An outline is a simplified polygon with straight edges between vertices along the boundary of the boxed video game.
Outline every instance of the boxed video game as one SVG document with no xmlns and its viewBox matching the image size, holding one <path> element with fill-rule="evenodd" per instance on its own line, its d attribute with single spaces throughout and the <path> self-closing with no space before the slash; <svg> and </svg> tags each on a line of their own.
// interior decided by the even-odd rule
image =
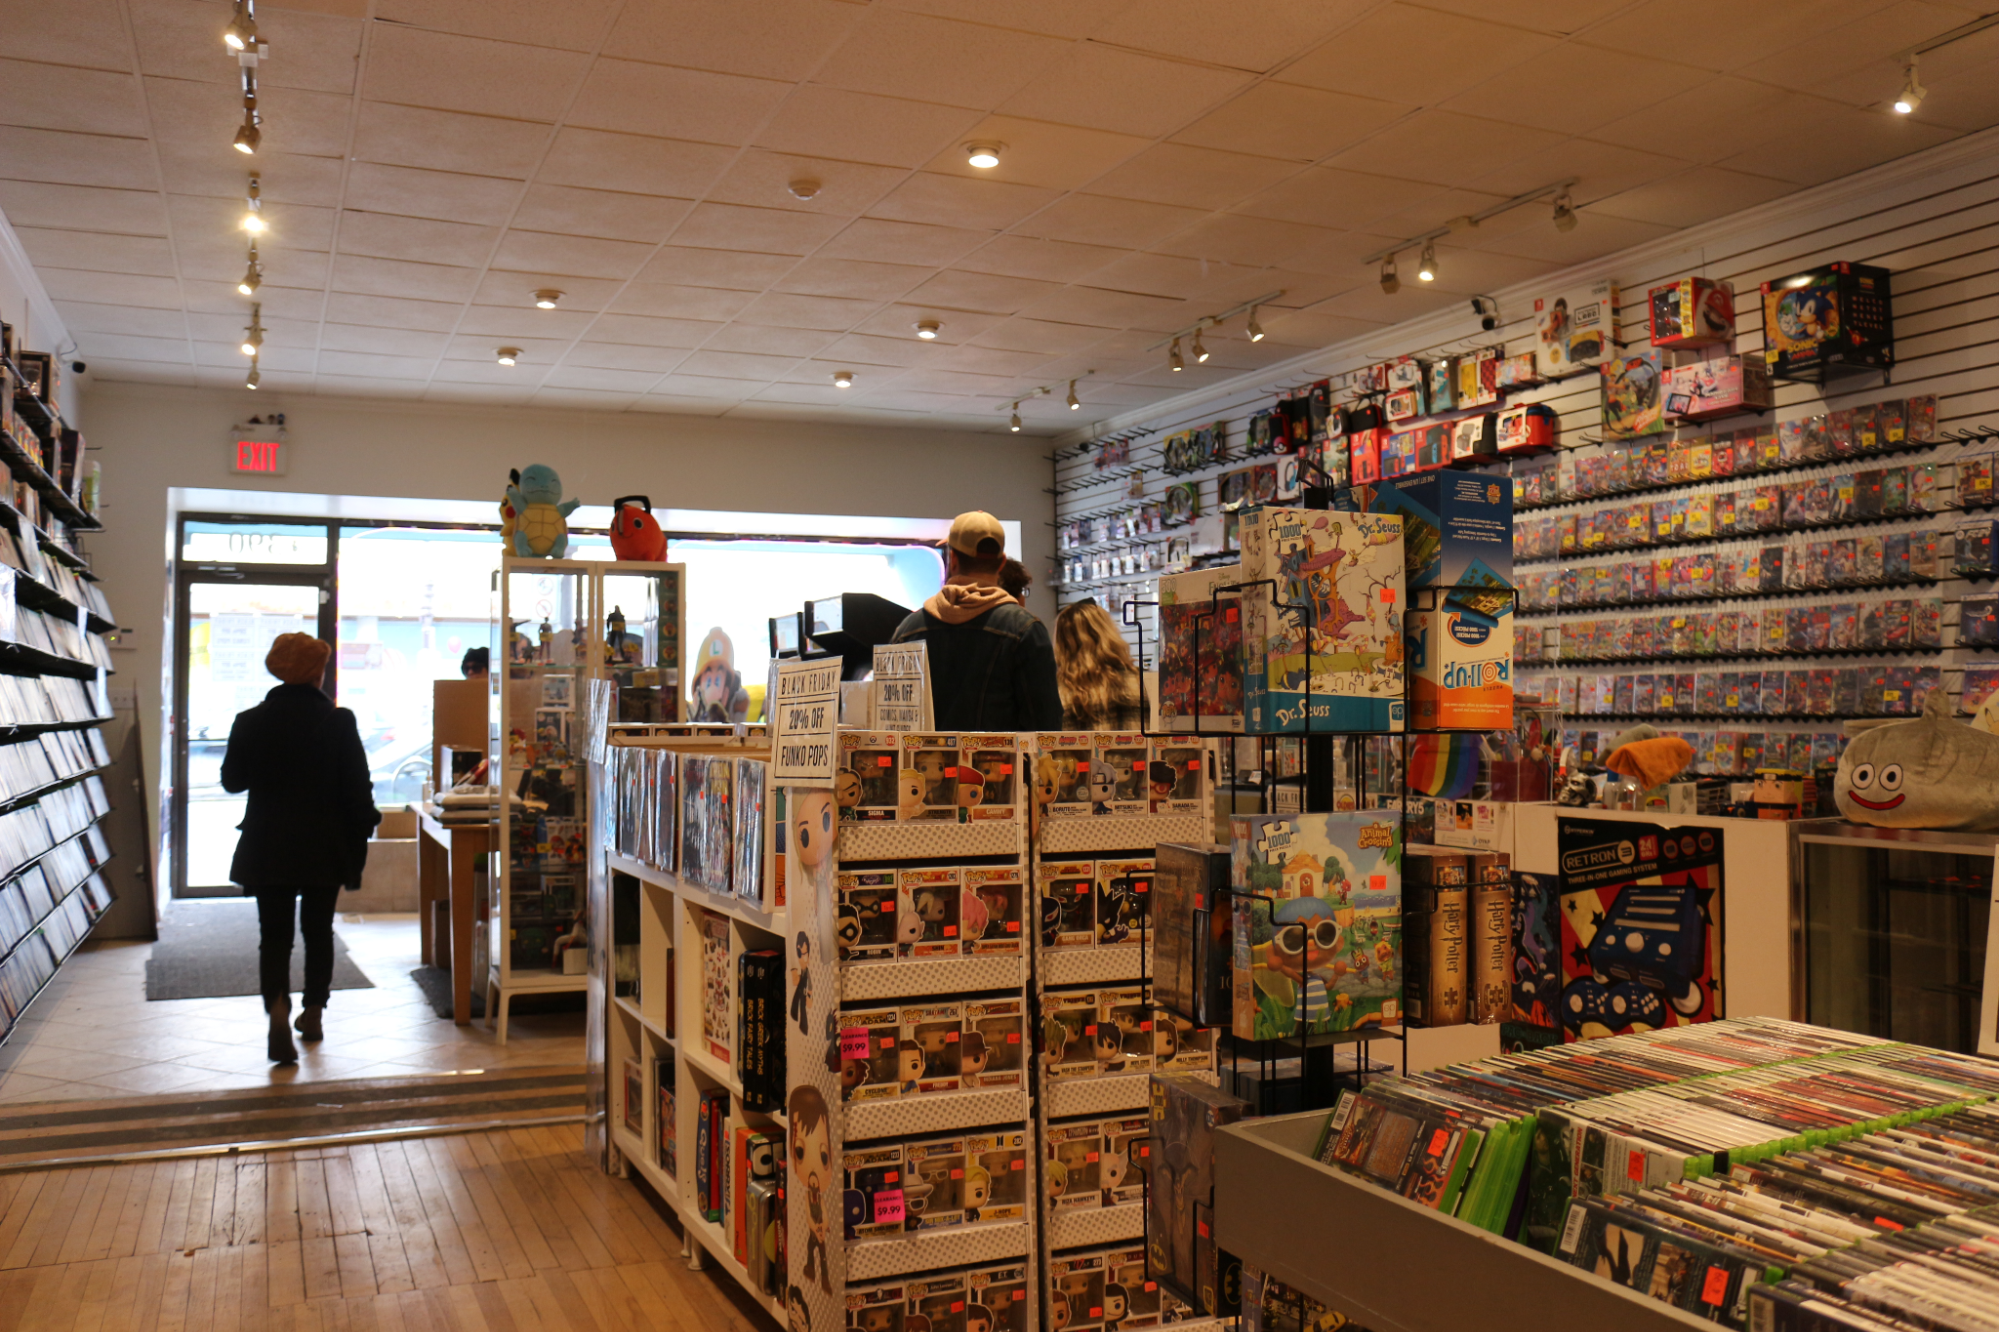
<svg viewBox="0 0 1999 1333">
<path fill-rule="evenodd" d="M 1225 1022 L 1231 1010 L 1229 932 L 1232 914 L 1228 892 L 1231 859 L 1227 845 L 1161 843 L 1157 849 L 1154 891 L 1156 899 L 1153 970 L 1154 995 L 1160 1004 L 1202 1026 Z"/>
<path fill-rule="evenodd" d="M 904 734 L 900 737 L 902 744 L 902 780 L 905 784 L 899 818 L 904 821 L 957 821 L 959 817 L 957 774 L 960 762 L 959 741 L 956 736 L 928 734 Z"/>
<path fill-rule="evenodd" d="M 1219 592 L 1242 582 L 1239 563 L 1162 576 L 1158 581 L 1161 648 L 1159 675 L 1159 726 L 1169 732 L 1239 732 L 1243 730 L 1242 669 L 1242 624 L 1239 592 Z"/>
<path fill-rule="evenodd" d="M 1233 1032 L 1242 1039 L 1259 1039 L 1394 1024 L 1401 1019 L 1401 924 L 1400 827 L 1377 812 L 1233 817 L 1231 884 L 1238 892 L 1270 895 L 1277 904 L 1245 896 L 1235 898 L 1233 917 Z"/>
<path fill-rule="evenodd" d="M 895 821 L 902 802 L 899 786 L 902 734 L 842 730 L 838 734 L 839 767 L 835 777 L 836 802 L 841 819 L 849 821 Z"/>
<path fill-rule="evenodd" d="M 1618 295 L 1616 284 L 1607 279 L 1533 300 L 1536 329 L 1535 360 L 1541 379 L 1556 378 L 1603 363 L 1617 353 L 1616 327 Z"/>
<path fill-rule="evenodd" d="M 1250 1106 L 1192 1074 L 1153 1074 L 1150 1084 L 1150 1120 L 1146 1244 L 1149 1270 L 1155 1280 L 1203 1314 L 1233 1314 L 1231 1298 L 1235 1293 L 1234 1260 L 1220 1252 L 1215 1243 L 1213 1177 L 1216 1129 L 1249 1115 Z"/>
<path fill-rule="evenodd" d="M 1885 370 L 1893 366 L 1891 275 L 1888 269 L 1838 261 L 1763 284 L 1765 357 L 1770 373 L 1777 378 L 1821 382 L 1829 376 L 1874 369 Z"/>
<path fill-rule="evenodd" d="M 1042 946 L 1051 948 L 1080 947 L 1095 944 L 1095 867 L 1092 861 L 1041 863 L 1039 870 L 1042 895 L 1038 906 Z"/>
<path fill-rule="evenodd" d="M 960 1060 L 960 1083 L 966 1087 L 1021 1087 L 1025 1071 L 1026 1037 L 1023 1000 L 1016 998 L 966 1002 Z"/>
<path fill-rule="evenodd" d="M 1527 404 L 1509 408 L 1500 412 L 1497 419 L 1496 451 L 1500 454 L 1533 452 L 1553 448 L 1556 440 L 1557 414 L 1545 404 Z"/>
<path fill-rule="evenodd" d="M 1013 733 L 960 734 L 960 761 L 958 771 L 958 801 L 970 821 L 1012 820 L 1018 816 L 1019 800 L 1017 737 Z"/>
<path fill-rule="evenodd" d="M 971 955 L 1018 954 L 1024 952 L 1024 915 L 1026 892 L 1023 873 L 1019 867 L 968 867 L 963 870 L 963 892 L 959 914 L 964 952 Z"/>
<path fill-rule="evenodd" d="M 840 871 L 835 876 L 837 907 L 836 935 L 841 959 L 849 961 L 878 961 L 894 959 L 911 940 L 901 939 L 897 873 L 892 870 Z M 912 923 L 912 933 L 920 931 L 920 925 Z"/>
<path fill-rule="evenodd" d="M 1144 815 L 1150 812 L 1150 747 L 1147 737 L 1141 733 L 1115 733 L 1101 732 L 1094 735 L 1095 760 L 1093 786 L 1105 780 L 1110 784 L 1107 799 L 1093 803 L 1093 813 L 1115 815 Z"/>
<path fill-rule="evenodd" d="M 1246 511 L 1243 524 L 1244 630 L 1246 729 L 1254 733 L 1321 731 L 1402 731 L 1404 723 L 1401 621 L 1404 602 L 1401 519 L 1398 515 L 1264 508 Z"/>
<path fill-rule="evenodd" d="M 1098 859 L 1095 863 L 1095 942 L 1099 945 L 1139 945 L 1150 924 L 1154 862 L 1153 858 L 1135 859 Z"/>
<path fill-rule="evenodd" d="M 914 936 L 903 941 L 903 954 L 911 958 L 957 956 L 965 951 L 961 932 L 962 872 L 955 868 L 906 868 L 899 872 L 900 915 L 905 923 L 899 925 L 898 934 Z"/>
<path fill-rule="evenodd" d="M 907 1007 L 901 1010 L 900 1050 L 907 1055 L 913 1045 L 920 1058 L 920 1067 L 913 1081 L 908 1078 L 906 1067 L 900 1091 L 904 1094 L 958 1090 L 960 1082 L 964 1010 L 960 1003 L 945 1003 L 935 1005 Z"/>
<path fill-rule="evenodd" d="M 1649 290 L 1650 343 L 1657 348 L 1684 348 L 1731 342 L 1734 335 L 1734 297 L 1732 283 L 1691 276 Z"/>
<path fill-rule="evenodd" d="M 902 1040 L 901 1015 L 894 1009 L 845 1011 L 838 1014 L 842 1096 L 844 1101 L 863 1101 L 898 1096 L 905 1082 L 912 1093 L 924 1067 L 921 1047 L 911 1042 L 905 1051 Z"/>
<path fill-rule="evenodd" d="M 1721 357 L 1666 370 L 1664 411 L 1667 416 L 1682 421 L 1699 421 L 1747 412 L 1768 410 L 1774 403 L 1767 365 L 1754 355 Z"/>
<path fill-rule="evenodd" d="M 1601 365 L 1603 396 L 1603 435 L 1608 440 L 1626 440 L 1659 433 L 1665 429 L 1662 354 L 1655 350 L 1617 356 Z"/>
</svg>

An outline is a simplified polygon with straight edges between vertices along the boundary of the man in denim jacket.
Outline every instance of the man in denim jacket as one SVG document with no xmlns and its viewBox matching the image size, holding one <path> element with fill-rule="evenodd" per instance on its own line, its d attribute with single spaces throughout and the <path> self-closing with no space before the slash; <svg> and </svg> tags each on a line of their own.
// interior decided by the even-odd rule
<svg viewBox="0 0 1999 1333">
<path fill-rule="evenodd" d="M 1063 717 L 1052 646 L 1046 628 L 999 584 L 1004 557 L 1004 533 L 998 520 L 984 511 L 971 511 L 955 518 L 946 543 L 947 578 L 943 587 L 900 625 L 892 642 L 924 641 L 928 650 L 935 727 L 942 732 L 1059 731 Z"/>
</svg>

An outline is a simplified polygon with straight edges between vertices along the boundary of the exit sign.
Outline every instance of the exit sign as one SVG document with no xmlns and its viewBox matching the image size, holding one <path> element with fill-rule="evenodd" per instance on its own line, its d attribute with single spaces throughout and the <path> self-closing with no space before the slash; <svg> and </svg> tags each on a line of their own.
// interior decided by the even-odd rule
<svg viewBox="0 0 1999 1333">
<path fill-rule="evenodd" d="M 236 440 L 229 447 L 229 469 L 232 473 L 283 476 L 287 471 L 287 458 L 284 442 L 271 440 Z"/>
</svg>

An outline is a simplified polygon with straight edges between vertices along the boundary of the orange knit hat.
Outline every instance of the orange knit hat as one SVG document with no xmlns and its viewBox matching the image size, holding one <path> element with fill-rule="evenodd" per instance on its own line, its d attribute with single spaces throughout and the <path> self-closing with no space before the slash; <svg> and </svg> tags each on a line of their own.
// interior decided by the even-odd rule
<svg viewBox="0 0 1999 1333">
<path fill-rule="evenodd" d="M 322 680 L 333 648 L 325 641 L 303 633 L 293 632 L 280 635 L 274 640 L 265 660 L 265 666 L 273 675 L 286 684 L 318 685 Z"/>
</svg>

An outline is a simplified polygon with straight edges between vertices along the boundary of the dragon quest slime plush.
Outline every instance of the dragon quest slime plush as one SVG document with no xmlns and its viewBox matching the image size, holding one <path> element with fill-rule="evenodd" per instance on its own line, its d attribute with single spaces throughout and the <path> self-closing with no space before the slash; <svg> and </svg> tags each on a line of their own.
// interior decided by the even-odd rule
<svg viewBox="0 0 1999 1333">
<path fill-rule="evenodd" d="M 577 498 L 562 499 L 562 484 L 556 471 L 546 465 L 536 464 L 521 470 L 516 483 L 507 487 L 506 502 L 516 513 L 512 543 L 515 554 L 560 558 L 566 553 L 568 542 L 566 518 L 581 504 Z"/>
<path fill-rule="evenodd" d="M 1949 698 L 1943 690 L 1932 690 L 1918 719 L 1873 727 L 1850 741 L 1839 761 L 1834 780 L 1834 797 L 1841 814 L 1850 821 L 1884 827 L 1978 830 L 1999 829 L 1999 737 L 1951 720 Z"/>
</svg>

